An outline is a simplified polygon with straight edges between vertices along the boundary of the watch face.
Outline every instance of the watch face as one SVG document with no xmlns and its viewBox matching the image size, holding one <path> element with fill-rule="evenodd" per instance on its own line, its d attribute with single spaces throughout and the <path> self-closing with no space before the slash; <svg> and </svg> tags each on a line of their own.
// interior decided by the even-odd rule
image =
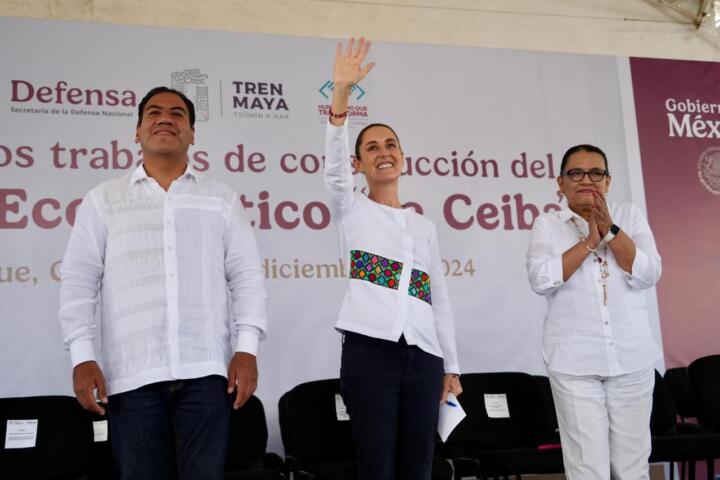
<svg viewBox="0 0 720 480">
<path fill-rule="evenodd" d="M 619 233 L 620 229 L 617 225 L 613 224 L 612 225 L 609 230 L 613 235 L 617 235 Z"/>
</svg>

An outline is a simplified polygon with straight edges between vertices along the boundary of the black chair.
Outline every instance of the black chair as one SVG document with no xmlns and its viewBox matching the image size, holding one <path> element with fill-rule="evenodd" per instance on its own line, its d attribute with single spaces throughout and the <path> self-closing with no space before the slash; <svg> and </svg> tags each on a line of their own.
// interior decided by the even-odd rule
<svg viewBox="0 0 720 480">
<path fill-rule="evenodd" d="M 555 415 L 551 397 L 544 379 L 537 379 L 527 373 L 511 372 L 497 373 L 476 373 L 464 374 L 462 378 L 463 390 L 460 401 L 467 415 L 450 436 L 447 443 L 454 451 L 453 459 L 456 467 L 456 477 L 475 476 L 485 478 L 514 475 L 519 478 L 524 474 L 564 473 L 561 448 L 557 441 Z M 486 395 L 503 395 L 507 402 L 507 416 L 497 416 L 488 413 L 486 406 Z"/>
<path fill-rule="evenodd" d="M 317 480 L 349 480 L 357 478 L 357 469 L 355 459 L 355 451 L 349 420 L 339 418 L 336 408 L 336 395 L 339 396 L 339 379 L 327 379 L 300 384 L 284 394 L 278 401 L 280 429 L 286 457 L 286 462 L 295 479 L 302 478 Z M 452 467 L 444 459 L 436 459 L 433 464 L 432 479 L 452 479 Z"/>
<path fill-rule="evenodd" d="M 720 355 L 710 355 L 698 359 L 692 362 L 688 368 L 688 376 L 690 381 L 692 394 L 695 400 L 697 419 L 700 425 L 716 434 L 720 434 Z"/>
<path fill-rule="evenodd" d="M 0 441 L 5 441 L 8 420 L 37 420 L 37 433 L 35 447 L 15 449 L 6 449 L 4 442 L 0 451 L 0 476 L 4 479 L 27 479 L 31 478 L 54 479 L 75 479 L 88 476 L 91 466 L 93 430 L 87 414 L 73 397 L 61 396 L 44 396 L 40 397 L 5 398 L 0 400 Z"/>
<path fill-rule="evenodd" d="M 677 367 L 675 368 L 667 369 L 663 376 L 663 380 L 669 389 L 677 409 L 677 413 L 680 418 L 681 422 L 687 422 L 691 419 L 696 417 L 696 410 L 690 384 L 687 367 Z M 688 462 L 681 462 L 680 478 L 685 478 L 685 473 L 688 469 Z"/>
<path fill-rule="evenodd" d="M 687 367 L 677 367 L 666 370 L 663 376 L 664 382 L 668 387 L 672 395 L 678 414 L 683 422 L 691 418 L 697 418 L 696 409 L 694 399 L 691 388 Z"/>
<path fill-rule="evenodd" d="M 228 450 L 225 478 L 227 480 L 275 480 L 285 478 L 280 472 L 283 466 L 281 458 L 276 454 L 266 452 L 268 435 L 265 412 L 261 401 L 253 394 L 240 409 L 231 411 Z"/>
<path fill-rule="evenodd" d="M 535 375 L 533 377 L 540 392 L 544 403 L 543 409 L 550 414 L 543 417 L 544 423 L 541 427 L 541 431 L 550 432 L 554 433 L 546 439 L 553 444 L 560 445 L 560 439 L 557 415 L 555 408 L 550 381 L 547 376 Z"/>
<path fill-rule="evenodd" d="M 688 368 L 688 373 L 697 411 L 697 419 L 700 424 L 716 433 L 720 433 L 720 355 L 710 355 L 698 359 L 692 362 Z"/>
<path fill-rule="evenodd" d="M 700 425 L 677 422 L 677 412 L 671 392 L 665 383 L 662 376 L 656 370 L 655 375 L 655 385 L 653 393 L 653 406 L 651 416 L 651 429 L 652 451 L 650 457 L 650 462 L 671 462 L 671 480 L 674 478 L 674 470 L 672 466 L 674 462 L 689 462 L 689 478 L 695 479 L 695 461 L 705 461 L 708 469 L 708 480 L 714 480 L 714 458 L 720 458 L 720 435 L 706 431 Z"/>
</svg>

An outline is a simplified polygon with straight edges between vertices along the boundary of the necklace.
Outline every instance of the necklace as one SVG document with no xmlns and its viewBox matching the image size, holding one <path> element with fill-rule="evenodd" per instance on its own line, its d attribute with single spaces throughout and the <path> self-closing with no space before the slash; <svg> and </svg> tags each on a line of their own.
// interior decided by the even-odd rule
<svg viewBox="0 0 720 480">
<path fill-rule="evenodd" d="M 607 243 L 605 243 L 603 250 L 603 258 L 598 254 L 596 250 L 590 250 L 594 258 L 592 263 L 598 263 L 603 290 L 603 301 L 604 305 L 607 305 L 608 295 L 608 278 L 610 275 L 607 259 Z M 576 218 L 572 217 L 571 220 L 577 232 L 579 240 L 584 243 L 586 242 L 586 238 L 577 222 Z M 589 248 L 586 243 L 585 244 L 586 248 Z"/>
</svg>

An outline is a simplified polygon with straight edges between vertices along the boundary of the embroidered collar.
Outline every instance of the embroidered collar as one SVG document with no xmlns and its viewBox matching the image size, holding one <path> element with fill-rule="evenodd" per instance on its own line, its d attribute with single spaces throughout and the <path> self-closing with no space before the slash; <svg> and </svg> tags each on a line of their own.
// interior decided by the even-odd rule
<svg viewBox="0 0 720 480">
<path fill-rule="evenodd" d="M 130 177 L 130 182 L 131 186 L 138 182 L 143 180 L 149 178 L 148 174 L 144 168 L 144 164 L 140 164 L 134 171 Z M 190 168 L 189 164 L 186 164 L 186 168 L 183 174 L 178 178 L 182 178 L 186 176 L 193 178 L 198 184 L 201 180 L 202 176 Z"/>
</svg>

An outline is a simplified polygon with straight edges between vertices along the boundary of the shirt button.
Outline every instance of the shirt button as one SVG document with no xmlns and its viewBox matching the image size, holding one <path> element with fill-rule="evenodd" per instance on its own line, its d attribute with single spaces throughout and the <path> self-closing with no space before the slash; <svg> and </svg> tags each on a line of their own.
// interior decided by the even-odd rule
<svg viewBox="0 0 720 480">
<path fill-rule="evenodd" d="M 611 346 L 615 345 L 614 344 L 614 342 L 610 341 L 609 344 Z"/>
<path fill-rule="evenodd" d="M 607 321 L 604 322 L 605 325 L 609 325 L 609 322 Z"/>
<path fill-rule="evenodd" d="M 173 246 L 172 245 L 168 245 L 167 248 L 169 250 L 173 250 Z"/>
</svg>

